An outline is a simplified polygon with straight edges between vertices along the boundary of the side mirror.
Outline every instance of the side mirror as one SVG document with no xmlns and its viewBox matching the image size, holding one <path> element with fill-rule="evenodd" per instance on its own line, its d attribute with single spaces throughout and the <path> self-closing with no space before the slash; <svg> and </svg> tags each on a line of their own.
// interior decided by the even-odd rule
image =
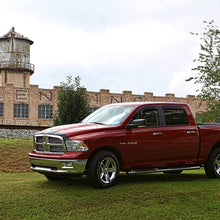
<svg viewBox="0 0 220 220">
<path fill-rule="evenodd" d="M 134 120 L 133 120 L 131 124 L 128 124 L 126 128 L 130 129 L 135 128 L 142 126 L 146 126 L 146 120 L 144 119 L 136 119 Z"/>
</svg>

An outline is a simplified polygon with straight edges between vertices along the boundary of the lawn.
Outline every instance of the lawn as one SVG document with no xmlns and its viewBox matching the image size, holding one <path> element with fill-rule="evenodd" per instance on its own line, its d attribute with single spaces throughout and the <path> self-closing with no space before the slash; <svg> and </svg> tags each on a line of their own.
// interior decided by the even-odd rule
<svg viewBox="0 0 220 220">
<path fill-rule="evenodd" d="M 165 175 L 161 173 L 156 174 L 136 175 L 129 175 L 121 174 L 118 184 L 113 187 L 106 189 L 95 189 L 88 185 L 86 177 L 80 178 L 74 178 L 70 180 L 54 182 L 48 181 L 44 176 L 37 173 L 29 172 L 26 169 L 22 172 L 5 172 L 1 171 L 0 176 L 0 219 L 84 219 L 220 219 L 220 179 L 210 179 L 206 177 L 203 169 L 192 171 L 185 171 L 180 175 Z M 29 141 L 26 147 L 22 146 L 27 150 L 32 147 Z M 4 152 L 1 148 L 0 155 Z M 9 154 L 5 161 L 11 156 Z M 6 144 L 4 148 L 8 149 Z"/>
</svg>

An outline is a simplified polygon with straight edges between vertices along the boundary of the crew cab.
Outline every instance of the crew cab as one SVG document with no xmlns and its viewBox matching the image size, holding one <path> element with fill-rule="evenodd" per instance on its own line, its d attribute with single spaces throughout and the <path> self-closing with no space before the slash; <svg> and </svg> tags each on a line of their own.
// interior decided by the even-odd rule
<svg viewBox="0 0 220 220">
<path fill-rule="evenodd" d="M 180 173 L 184 170 L 198 169 L 203 166 L 208 177 L 215 178 L 220 178 L 220 125 L 216 124 L 196 124 L 192 113 L 189 106 L 183 103 L 176 103 L 135 102 L 131 103 L 120 103 L 107 105 L 99 109 L 87 117 L 80 123 L 53 127 L 42 131 L 38 133 L 34 136 L 34 147 L 33 151 L 29 153 L 29 157 L 31 169 L 45 175 L 50 180 L 56 180 L 73 176 L 87 175 L 89 183 L 95 186 L 105 188 L 115 184 L 121 171 L 126 172 L 129 174 L 151 172 Z"/>
</svg>

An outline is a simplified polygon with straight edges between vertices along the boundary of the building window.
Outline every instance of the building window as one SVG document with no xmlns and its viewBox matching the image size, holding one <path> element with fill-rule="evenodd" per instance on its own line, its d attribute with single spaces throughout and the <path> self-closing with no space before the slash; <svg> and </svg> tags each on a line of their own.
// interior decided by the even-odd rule
<svg viewBox="0 0 220 220">
<path fill-rule="evenodd" d="M 23 104 L 14 104 L 14 117 L 19 118 L 28 118 L 29 116 L 28 104 L 27 104 L 21 103 Z"/>
<path fill-rule="evenodd" d="M 43 119 L 52 119 L 53 117 L 53 106 L 51 105 L 39 105 L 38 108 L 38 118 Z"/>
<path fill-rule="evenodd" d="M 0 104 L 0 117 L 3 117 L 3 105 L 5 104 L 1 103 Z"/>
</svg>

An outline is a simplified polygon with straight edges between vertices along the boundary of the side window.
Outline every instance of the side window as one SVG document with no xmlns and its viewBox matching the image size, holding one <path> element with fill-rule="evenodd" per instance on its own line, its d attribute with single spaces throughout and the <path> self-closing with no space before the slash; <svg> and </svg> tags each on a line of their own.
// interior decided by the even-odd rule
<svg viewBox="0 0 220 220">
<path fill-rule="evenodd" d="M 39 105 L 38 108 L 38 118 L 43 119 L 52 119 L 53 117 L 53 106 L 51 105 Z"/>
<path fill-rule="evenodd" d="M 14 117 L 21 118 L 28 118 L 29 116 L 28 104 L 20 103 L 22 104 L 14 104 Z"/>
<path fill-rule="evenodd" d="M 159 116 L 158 109 L 156 108 L 144 108 L 142 109 L 136 114 L 132 120 L 139 119 L 145 119 L 146 123 L 146 127 L 155 127 L 159 126 Z"/>
<path fill-rule="evenodd" d="M 3 117 L 3 108 L 4 104 L 2 103 L 0 103 L 0 117 Z"/>
<path fill-rule="evenodd" d="M 167 125 L 185 125 L 189 124 L 188 120 L 187 115 L 184 109 L 180 107 L 172 108 L 174 107 L 163 107 L 163 111 L 165 119 L 166 126 Z"/>
</svg>

